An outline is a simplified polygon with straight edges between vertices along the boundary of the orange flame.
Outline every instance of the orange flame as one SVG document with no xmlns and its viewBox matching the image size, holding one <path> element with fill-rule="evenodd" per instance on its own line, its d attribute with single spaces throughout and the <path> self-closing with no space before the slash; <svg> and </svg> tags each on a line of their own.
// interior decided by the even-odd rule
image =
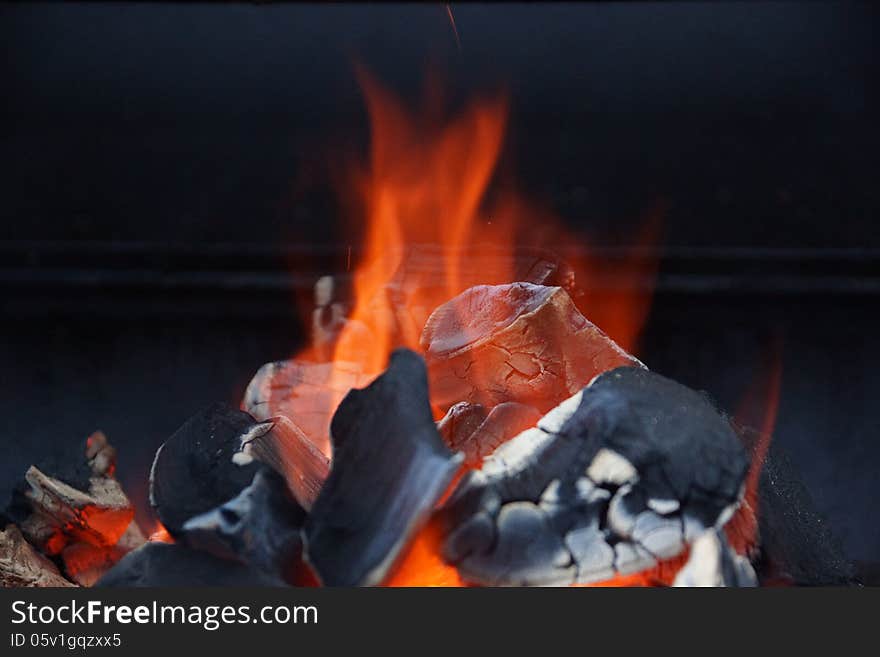
<svg viewBox="0 0 880 657">
<path fill-rule="evenodd" d="M 746 479 L 743 503 L 726 527 L 726 532 L 731 545 L 739 554 L 748 555 L 755 549 L 759 541 L 758 531 L 759 491 L 760 478 L 771 442 L 779 408 L 782 376 L 781 348 L 778 343 L 773 347 L 766 373 L 754 382 L 746 394 L 736 414 L 736 424 L 743 427 L 759 427 L 759 433 L 753 448 L 750 467 Z"/>
<path fill-rule="evenodd" d="M 151 542 L 174 543 L 175 541 L 168 531 L 159 520 L 155 520 L 152 529 L 148 535 L 148 541 Z"/>
<path fill-rule="evenodd" d="M 473 282 L 464 280 L 461 270 L 463 248 L 471 244 L 493 240 L 496 247 L 510 242 L 508 227 L 492 222 L 480 214 L 480 206 L 498 159 L 507 117 L 506 103 L 501 97 L 476 102 L 448 125 L 427 125 L 411 116 L 398 101 L 362 69 L 358 75 L 365 94 L 371 124 L 371 154 L 368 171 L 356 175 L 356 183 L 366 215 L 365 257 L 354 273 L 355 305 L 336 345 L 333 360 L 360 363 L 366 372 L 377 373 L 384 369 L 391 351 L 399 345 L 417 349 L 426 314 Z M 441 271 L 426 272 L 423 287 L 413 278 L 407 279 L 408 289 L 398 290 L 402 298 L 389 301 L 388 288 L 404 263 L 405 248 L 419 244 L 440 245 Z M 431 278 L 440 275 L 444 278 L 438 286 Z M 479 270 L 479 263 L 469 262 L 470 268 Z"/>
<path fill-rule="evenodd" d="M 356 167 L 345 186 L 346 198 L 354 190 L 358 218 L 364 223 L 353 228 L 364 231 L 364 254 L 353 270 L 354 303 L 332 347 L 332 363 L 355 363 L 369 376 L 377 375 L 386 367 L 391 351 L 400 346 L 420 351 L 419 338 L 429 314 L 438 306 L 473 285 L 509 283 L 515 281 L 517 246 L 534 248 L 544 243 L 571 244 L 555 218 L 507 188 L 487 203 L 487 190 L 496 172 L 508 116 L 507 99 L 502 95 L 478 98 L 449 121 L 437 119 L 442 95 L 437 87 L 428 89 L 426 111 L 415 115 L 362 68 L 357 71 L 369 114 L 371 143 L 367 166 Z M 389 584 L 396 586 L 461 585 L 457 571 L 443 563 L 439 555 L 439 539 L 428 526 L 410 544 Z M 651 298 L 642 290 L 630 295 L 618 295 L 603 305 L 612 322 L 609 332 L 626 350 L 633 347 Z M 658 224 L 655 216 L 638 242 L 653 244 Z M 621 267 L 631 274 L 648 260 L 625 257 Z M 427 256 L 414 265 L 407 257 L 422 246 Z M 593 273 L 596 268 L 572 263 L 577 270 Z M 638 273 L 651 277 L 655 261 Z M 299 356 L 306 359 L 314 355 L 307 350 Z M 333 379 L 329 387 L 336 389 L 340 381 Z"/>
<path fill-rule="evenodd" d="M 367 168 L 355 167 L 346 190 L 355 189 L 364 229 L 364 255 L 353 272 L 354 305 L 336 342 L 332 361 L 359 363 L 365 373 L 377 374 L 385 368 L 392 349 L 402 346 L 419 350 L 419 338 L 428 315 L 438 306 L 473 285 L 513 282 L 515 275 L 516 247 L 534 247 L 551 242 L 558 245 L 573 244 L 555 217 L 506 188 L 487 204 L 486 193 L 498 163 L 508 116 L 507 99 L 502 95 L 476 99 L 448 122 L 436 119 L 442 93 L 435 86 L 427 91 L 428 106 L 420 116 L 410 112 L 364 69 L 357 69 L 370 120 L 371 147 Z M 637 276 L 642 285 L 631 292 L 618 290 L 597 300 L 593 311 L 607 326 L 600 324 L 624 349 L 633 349 L 649 306 L 656 259 L 635 253 L 626 254 L 613 274 L 619 278 Z M 658 237 L 659 211 L 650 216 L 635 240 L 638 247 L 653 245 Z M 431 245 L 430 254 L 439 253 L 436 264 L 412 267 L 406 256 L 420 245 Z M 595 262 L 570 263 L 589 277 L 597 272 Z"/>
</svg>

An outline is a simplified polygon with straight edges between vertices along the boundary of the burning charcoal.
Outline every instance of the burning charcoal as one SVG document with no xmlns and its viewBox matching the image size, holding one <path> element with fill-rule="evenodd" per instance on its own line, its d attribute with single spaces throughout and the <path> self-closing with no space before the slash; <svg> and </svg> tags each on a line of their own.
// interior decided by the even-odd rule
<svg viewBox="0 0 880 657">
<path fill-rule="evenodd" d="M 349 390 L 367 385 L 373 378 L 363 373 L 359 365 L 351 363 L 315 363 L 293 360 L 266 363 L 257 372 L 248 386 L 241 407 L 259 420 L 267 420 L 275 416 L 285 416 L 291 419 L 310 441 L 326 455 L 330 455 L 329 429 L 333 411 Z"/>
<path fill-rule="evenodd" d="M 150 474 L 150 501 L 161 522 L 172 536 L 178 537 L 186 521 L 193 517 L 212 510 L 235 497 L 252 481 L 260 465 L 253 461 L 239 465 L 233 461 L 233 455 L 241 450 L 242 445 L 271 430 L 274 426 L 272 422 L 259 423 L 245 412 L 215 404 L 194 416 L 181 427 L 157 450 Z"/>
<path fill-rule="evenodd" d="M 115 467 L 115 451 L 102 432 L 96 432 L 87 439 L 85 449 L 79 441 L 63 442 L 46 456 L 27 445 L 19 445 L 2 460 L 3 471 L 9 473 L 0 478 L 4 485 L 0 492 L 5 498 L 0 506 L 0 519 L 17 524 L 31 543 L 48 554 L 57 554 L 70 542 L 82 541 L 102 547 L 114 544 L 125 530 L 133 515 L 133 509 L 113 474 Z M 33 459 L 30 464 L 22 459 Z"/>
<path fill-rule="evenodd" d="M 491 286 L 481 285 L 469 289 L 436 309 L 426 323 L 421 339 L 428 364 L 433 402 L 443 408 L 461 400 L 490 407 L 509 401 L 521 402 L 544 413 L 577 391 L 599 373 L 622 365 L 642 365 L 635 358 L 627 354 L 579 312 L 563 288 L 520 283 Z"/>
<path fill-rule="evenodd" d="M 272 423 L 272 429 L 244 442 L 241 452 L 233 457 L 238 464 L 248 463 L 250 458 L 254 458 L 268 465 L 285 476 L 287 483 L 297 502 L 306 510 L 310 509 L 328 475 L 330 467 L 329 460 L 290 419 L 284 416 L 276 416 L 267 421 Z"/>
<path fill-rule="evenodd" d="M 72 543 L 65 547 L 61 554 L 65 574 L 78 584 L 82 586 L 93 586 L 95 582 L 117 562 L 129 552 L 145 543 L 145 538 L 136 524 L 133 520 L 126 531 L 115 545 L 109 547 L 97 546 L 83 542 Z"/>
<path fill-rule="evenodd" d="M 313 507 L 305 526 L 307 557 L 323 584 L 336 586 L 374 585 L 382 582 L 409 540 L 425 521 L 459 468 L 461 457 L 452 455 L 442 442 L 434 424 L 429 404 L 425 367 L 422 359 L 411 351 L 399 350 L 393 353 L 387 370 L 365 389 L 351 391 L 336 410 L 331 427 L 334 455 L 331 471 Z"/>
<path fill-rule="evenodd" d="M 747 559 L 736 554 L 729 546 L 723 534 L 714 528 L 706 531 L 695 539 L 691 546 L 688 560 L 677 574 L 673 585 L 677 587 L 753 587 L 758 584 L 753 568 Z"/>
<path fill-rule="evenodd" d="M 195 550 L 179 544 L 147 543 L 123 558 L 96 583 L 96 587 L 234 587 L 285 586 L 283 581 L 237 562 L 219 558 L 206 552 Z"/>
<path fill-rule="evenodd" d="M 19 587 L 71 587 L 76 586 L 62 576 L 53 562 L 41 554 L 27 542 L 20 531 L 15 525 L 9 524 L 0 534 L 0 587 L 8 588 Z"/>
<path fill-rule="evenodd" d="M 461 402 L 452 406 L 445 417 L 438 423 L 438 430 L 451 450 L 464 452 L 467 467 L 479 467 L 485 457 L 492 453 L 497 447 L 526 429 L 537 424 L 541 417 L 540 413 L 532 407 L 514 402 L 506 402 L 494 407 L 488 414 L 482 405 Z"/>
<path fill-rule="evenodd" d="M 623 367 L 599 375 L 591 385 L 546 415 L 539 423 L 498 448 L 478 470 L 464 480 L 437 517 L 445 533 L 444 556 L 468 582 L 489 585 L 589 583 L 647 570 L 684 552 L 685 547 L 708 529 L 722 526 L 729 519 L 740 500 L 748 463 L 744 450 L 729 423 L 702 394 L 641 368 Z"/>
<path fill-rule="evenodd" d="M 257 472 L 251 484 L 236 497 L 216 509 L 191 518 L 184 524 L 182 541 L 188 546 L 209 552 L 221 558 L 237 560 L 254 568 L 289 582 L 294 582 L 301 561 L 302 543 L 300 531 L 305 519 L 305 512 L 291 495 L 284 477 L 267 467 Z"/>
<path fill-rule="evenodd" d="M 29 541 L 47 554 L 58 554 L 70 541 L 79 541 L 101 547 L 115 546 L 126 530 L 134 517 L 134 509 L 116 480 L 106 476 L 96 476 L 91 478 L 88 492 L 81 491 L 45 474 L 35 467 L 31 467 L 24 476 L 29 488 L 24 494 L 33 513 L 20 523 L 22 531 Z"/>
<path fill-rule="evenodd" d="M 498 447 L 528 428 L 536 425 L 541 418 L 541 414 L 533 407 L 514 402 L 504 402 L 494 407 L 486 418 L 472 434 L 466 444 L 461 447 L 466 456 L 466 462 L 470 465 L 477 466 Z"/>
<path fill-rule="evenodd" d="M 90 474 L 82 490 L 45 473 L 33 465 L 24 475 L 28 488 L 22 492 L 19 513 L 21 530 L 28 541 L 48 555 L 60 555 L 66 576 L 81 585 L 91 585 L 101 574 L 126 553 L 145 541 L 133 519 L 134 513 L 133 507 L 114 477 L 116 452 L 103 433 L 98 430 L 87 439 L 84 453 L 78 461 L 87 468 Z M 61 469 L 69 472 L 70 467 Z"/>
</svg>

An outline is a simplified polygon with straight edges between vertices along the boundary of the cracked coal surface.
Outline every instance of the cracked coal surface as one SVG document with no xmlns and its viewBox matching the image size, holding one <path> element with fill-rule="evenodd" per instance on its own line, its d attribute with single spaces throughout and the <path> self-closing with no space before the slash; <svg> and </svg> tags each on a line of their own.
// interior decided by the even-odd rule
<svg viewBox="0 0 880 657">
<path fill-rule="evenodd" d="M 420 341 L 425 352 L 431 383 L 432 402 L 443 410 L 462 401 L 491 408 L 505 402 L 519 402 L 545 413 L 578 390 L 597 374 L 618 366 L 640 366 L 641 362 L 628 354 L 581 314 L 566 291 L 561 288 L 518 282 L 505 285 L 481 285 L 470 288 L 437 308 L 425 324 Z"/>
<path fill-rule="evenodd" d="M 482 468 L 468 474 L 436 518 L 444 533 L 444 559 L 456 566 L 464 580 L 481 585 L 558 585 L 591 583 L 650 569 L 660 561 L 681 555 L 705 530 L 723 527 L 740 502 L 748 461 L 745 450 L 729 422 L 704 395 L 648 370 L 623 366 L 598 376 L 591 384 L 543 417 L 537 427 L 521 433 L 486 459 Z"/>
</svg>

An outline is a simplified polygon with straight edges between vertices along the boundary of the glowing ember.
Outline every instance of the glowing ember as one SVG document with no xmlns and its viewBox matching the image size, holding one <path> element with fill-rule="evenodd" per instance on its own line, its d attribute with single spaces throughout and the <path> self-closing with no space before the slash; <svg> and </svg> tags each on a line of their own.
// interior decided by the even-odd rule
<svg viewBox="0 0 880 657">
<path fill-rule="evenodd" d="M 389 580 L 385 585 L 391 587 L 438 587 L 465 586 L 460 577 L 456 568 L 444 563 L 440 555 L 441 535 L 434 525 L 428 525 L 413 541 L 407 552 L 403 557 Z"/>
<path fill-rule="evenodd" d="M 156 519 L 154 529 L 149 535 L 148 541 L 151 542 L 174 543 L 174 539 L 163 525 Z"/>
<path fill-rule="evenodd" d="M 754 382 L 748 391 L 736 415 L 736 420 L 739 425 L 745 427 L 759 427 L 759 432 L 752 456 L 752 462 L 746 479 L 743 503 L 726 527 L 728 540 L 735 551 L 742 555 L 749 555 L 759 543 L 758 528 L 759 496 L 760 476 L 767 456 L 776 422 L 780 398 L 782 371 L 781 350 L 777 344 L 772 352 L 766 373 Z"/>
</svg>

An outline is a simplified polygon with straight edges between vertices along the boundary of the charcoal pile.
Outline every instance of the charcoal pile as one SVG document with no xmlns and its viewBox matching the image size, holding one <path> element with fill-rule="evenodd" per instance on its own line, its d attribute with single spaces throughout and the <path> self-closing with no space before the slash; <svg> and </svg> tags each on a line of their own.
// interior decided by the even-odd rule
<svg viewBox="0 0 880 657">
<path fill-rule="evenodd" d="M 4 525 L 0 540 L 0 581 L 5 586 L 91 586 L 121 558 L 145 542 L 145 538 L 134 520 L 134 508 L 114 475 L 116 452 L 102 431 L 90 435 L 81 450 L 63 459 L 29 466 L 19 478 L 10 478 L 3 491 L 5 499 L 0 515 Z"/>
<path fill-rule="evenodd" d="M 238 409 L 215 403 L 192 416 L 157 449 L 150 473 L 150 505 L 163 529 L 165 540 L 146 539 L 133 521 L 134 508 L 114 477 L 115 451 L 101 432 L 90 436 L 78 458 L 29 462 L 5 496 L 0 544 L 0 581 L 5 586 L 336 586 L 417 585 L 436 581 L 416 563 L 453 576 L 442 580 L 472 586 L 569 586 L 576 585 L 749 586 L 772 584 L 852 584 L 852 572 L 793 473 L 773 448 L 765 459 L 753 432 L 737 426 L 705 395 L 647 369 L 588 320 L 572 300 L 570 278 L 562 265 L 540 258 L 525 261 L 531 274 L 520 282 L 472 286 L 424 315 L 417 351 L 402 348 L 392 352 L 384 372 L 369 372 L 357 362 L 298 359 L 268 363 L 255 374 Z M 417 285 L 405 273 L 418 268 L 411 261 L 389 289 L 407 297 Z M 326 280 L 318 285 L 319 301 L 331 303 Z M 324 354 L 333 345 L 333 332 L 319 337 Z M 337 307 L 341 327 L 348 321 Z"/>
<path fill-rule="evenodd" d="M 593 583 L 654 568 L 658 563 L 681 555 L 707 531 L 722 529 L 738 507 L 748 466 L 745 450 L 728 422 L 700 394 L 642 368 L 624 367 L 600 375 L 593 383 L 542 418 L 536 428 L 525 431 L 495 451 L 478 470 L 471 473 L 441 513 L 446 533 L 444 556 L 457 566 L 464 579 L 482 585 L 552 585 Z M 718 550 L 730 551 L 723 543 Z"/>
<path fill-rule="evenodd" d="M 332 428 L 334 460 L 331 469 L 318 451 L 282 417 L 262 421 L 241 410 L 214 404 L 189 420 L 157 450 L 151 474 L 150 503 L 175 543 L 171 545 L 147 544 L 132 552 L 98 583 L 106 586 L 209 585 L 296 585 L 309 582 L 330 585 L 374 585 L 383 583 L 410 541 L 428 520 L 459 468 L 462 458 L 447 449 L 434 423 L 428 399 L 427 376 L 422 358 L 402 349 L 392 355 L 388 370 L 364 389 L 349 391 L 334 414 Z"/>
</svg>

